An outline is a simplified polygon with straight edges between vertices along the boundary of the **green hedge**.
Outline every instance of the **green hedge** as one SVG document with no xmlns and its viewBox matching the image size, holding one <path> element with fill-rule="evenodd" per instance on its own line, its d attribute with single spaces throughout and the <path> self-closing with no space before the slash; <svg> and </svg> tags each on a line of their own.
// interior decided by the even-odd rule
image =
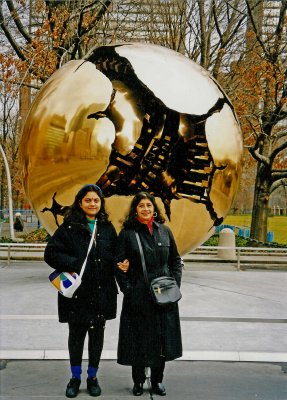
<svg viewBox="0 0 287 400">
<path fill-rule="evenodd" d="M 29 233 L 20 235 L 19 236 L 23 241 L 25 243 L 43 243 L 47 242 L 50 236 L 47 231 L 43 228 L 39 228 Z M 9 237 L 4 237 L 0 238 L 0 243 L 11 243 L 14 241 Z"/>
<path fill-rule="evenodd" d="M 14 241 L 9 237 L 0 237 L 0 243 L 11 243 Z"/>
<path fill-rule="evenodd" d="M 49 233 L 47 232 L 45 228 L 39 228 L 27 234 L 21 235 L 20 237 L 24 239 L 24 242 L 29 243 L 38 243 L 47 242 L 50 237 Z"/>
<path fill-rule="evenodd" d="M 261 242 L 248 238 L 244 238 L 236 235 L 235 237 L 235 241 L 236 247 L 274 247 L 283 248 L 287 247 L 287 245 L 283 245 L 282 243 L 272 242 L 265 243 Z M 203 246 L 218 246 L 219 240 L 219 234 L 215 234 L 209 238 L 204 244 L 203 242 Z"/>
</svg>

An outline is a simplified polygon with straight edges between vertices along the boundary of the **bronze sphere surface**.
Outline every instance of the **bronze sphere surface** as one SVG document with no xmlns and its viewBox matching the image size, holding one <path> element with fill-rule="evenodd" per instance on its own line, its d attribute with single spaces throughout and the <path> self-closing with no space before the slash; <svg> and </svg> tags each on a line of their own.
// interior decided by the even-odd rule
<svg viewBox="0 0 287 400">
<path fill-rule="evenodd" d="M 25 190 L 32 207 L 43 225 L 51 234 L 62 221 L 62 216 L 66 206 L 71 204 L 76 193 L 86 183 L 96 183 L 101 187 L 106 197 L 107 212 L 118 231 L 134 194 L 141 190 L 147 191 L 153 194 L 175 236 L 181 254 L 188 252 L 206 240 L 214 231 L 214 227 L 220 224 L 230 209 L 236 193 L 240 177 L 242 149 L 242 135 L 232 104 L 218 84 L 206 71 L 183 55 L 160 46 L 134 43 L 98 47 L 84 60 L 70 61 L 54 73 L 44 85 L 34 101 L 24 126 L 20 147 L 20 152 Z"/>
</svg>

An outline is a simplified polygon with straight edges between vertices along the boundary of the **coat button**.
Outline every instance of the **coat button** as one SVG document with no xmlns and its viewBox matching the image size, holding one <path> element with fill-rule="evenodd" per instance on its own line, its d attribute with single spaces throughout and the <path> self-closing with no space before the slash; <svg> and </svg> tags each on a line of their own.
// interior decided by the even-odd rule
<svg viewBox="0 0 287 400">
<path fill-rule="evenodd" d="M 99 289 L 101 289 L 101 286 L 98 286 Z"/>
<path fill-rule="evenodd" d="M 99 262 L 102 260 L 100 259 L 96 260 Z"/>
<path fill-rule="evenodd" d="M 160 242 L 157 244 L 160 246 L 163 244 Z"/>
<path fill-rule="evenodd" d="M 76 299 L 79 297 L 76 295 L 75 298 Z"/>
</svg>

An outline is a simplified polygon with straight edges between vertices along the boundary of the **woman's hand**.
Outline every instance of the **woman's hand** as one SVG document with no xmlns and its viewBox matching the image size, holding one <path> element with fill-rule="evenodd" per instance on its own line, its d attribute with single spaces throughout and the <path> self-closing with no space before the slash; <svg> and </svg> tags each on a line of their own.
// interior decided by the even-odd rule
<svg viewBox="0 0 287 400">
<path fill-rule="evenodd" d="M 126 259 L 122 262 L 118 262 L 117 264 L 118 268 L 122 269 L 120 270 L 123 271 L 125 274 L 128 271 L 129 267 L 129 260 Z"/>
</svg>

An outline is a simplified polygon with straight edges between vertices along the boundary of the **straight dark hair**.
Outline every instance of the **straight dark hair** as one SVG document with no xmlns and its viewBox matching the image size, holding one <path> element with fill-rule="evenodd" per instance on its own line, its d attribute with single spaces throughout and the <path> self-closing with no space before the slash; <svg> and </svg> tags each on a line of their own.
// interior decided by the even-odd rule
<svg viewBox="0 0 287 400">
<path fill-rule="evenodd" d="M 131 203 L 131 205 L 128 214 L 125 219 L 123 223 L 123 227 L 128 228 L 135 228 L 136 225 L 138 221 L 137 216 L 136 209 L 138 205 L 142 199 L 146 199 L 150 200 L 154 207 L 154 211 L 158 214 L 154 217 L 154 220 L 160 223 L 164 223 L 165 219 L 164 218 L 161 214 L 155 200 L 154 196 L 147 192 L 143 192 L 138 192 L 134 197 Z"/>
<path fill-rule="evenodd" d="M 66 212 L 64 217 L 64 221 L 71 222 L 86 223 L 87 221 L 86 216 L 80 205 L 81 202 L 88 192 L 95 192 L 99 197 L 101 201 L 101 207 L 96 217 L 99 222 L 108 221 L 108 215 L 105 209 L 105 200 L 102 191 L 100 187 L 94 184 L 87 184 L 82 187 L 76 195 L 73 203 Z"/>
</svg>

